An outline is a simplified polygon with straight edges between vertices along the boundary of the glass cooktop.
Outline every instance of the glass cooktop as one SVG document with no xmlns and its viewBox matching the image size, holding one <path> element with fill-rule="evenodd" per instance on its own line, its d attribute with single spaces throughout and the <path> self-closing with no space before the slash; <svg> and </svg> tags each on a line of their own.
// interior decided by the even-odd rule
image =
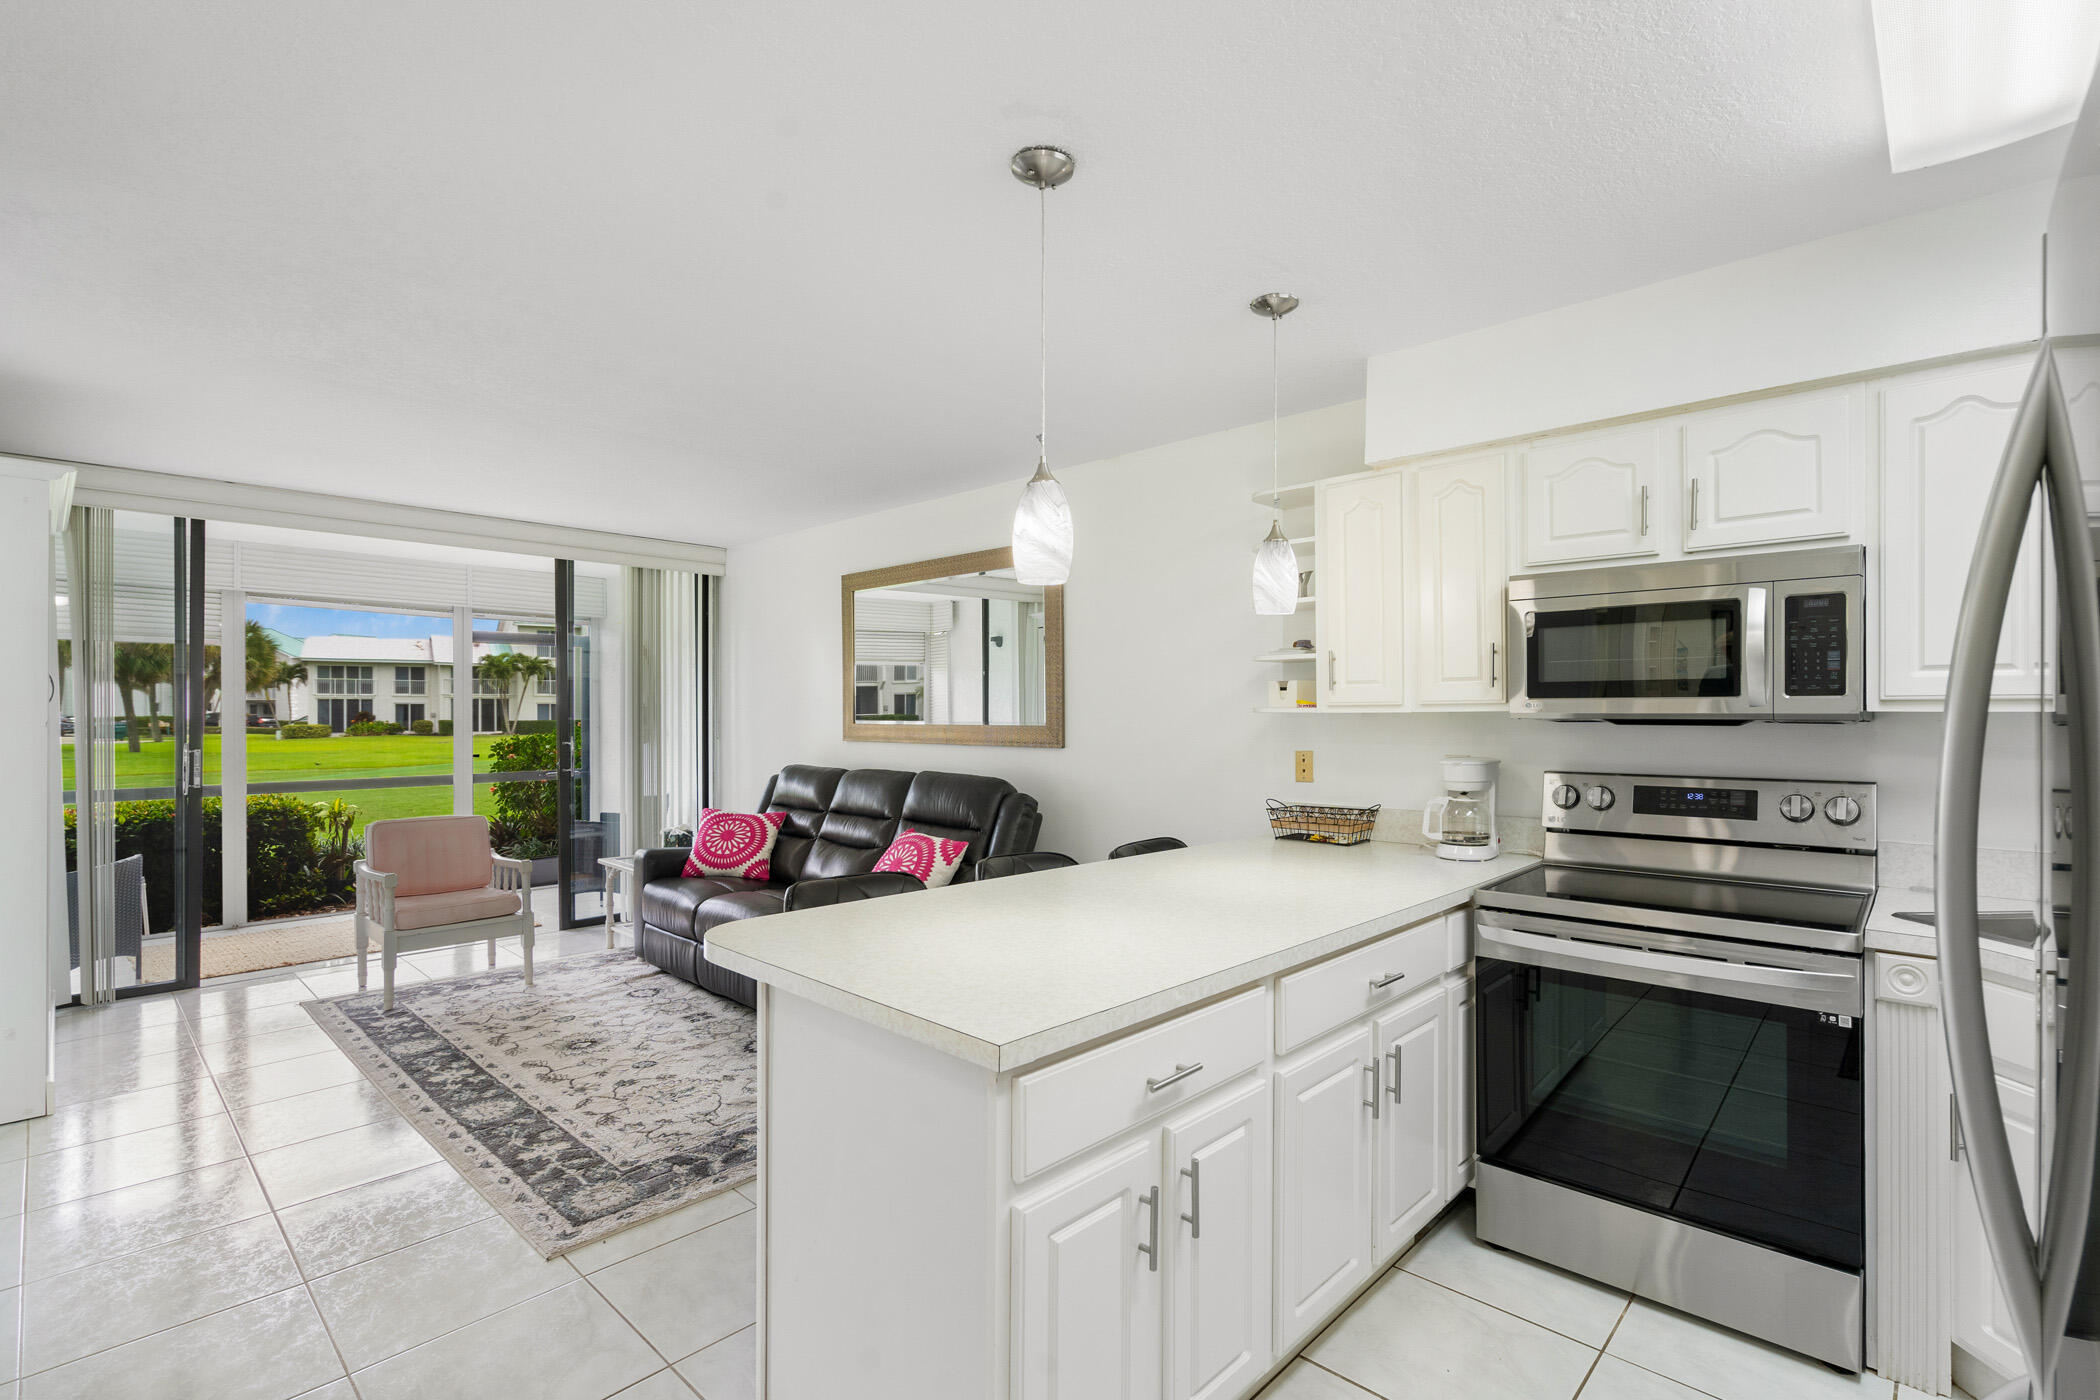
<svg viewBox="0 0 2100 1400">
<path fill-rule="evenodd" d="M 1601 906 L 1844 933 L 1857 932 L 1863 924 L 1870 897 L 1863 893 L 1643 873 L 1561 865 L 1542 865 L 1479 891 L 1476 897 L 1483 906 L 1565 913 L 1569 917 L 1598 917 L 1599 910 L 1582 911 L 1574 906 Z"/>
</svg>

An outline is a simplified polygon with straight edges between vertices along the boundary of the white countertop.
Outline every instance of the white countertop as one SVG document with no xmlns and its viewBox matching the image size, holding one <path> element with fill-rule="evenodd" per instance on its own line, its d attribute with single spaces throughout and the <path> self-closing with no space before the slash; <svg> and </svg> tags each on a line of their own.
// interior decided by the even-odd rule
<svg viewBox="0 0 2100 1400">
<path fill-rule="evenodd" d="M 1937 959 L 1938 952 L 1936 927 L 1896 917 L 1903 912 L 1930 912 L 1936 907 L 1933 891 L 1883 886 L 1878 889 L 1864 928 L 1866 950 Z M 1986 969 L 2007 976 L 2027 976 L 2036 966 L 2035 951 L 1987 938 L 1980 941 L 1981 960 Z M 1980 911 L 2029 912 L 2034 907 L 2030 901 L 1981 896 L 1975 901 Z"/>
<path fill-rule="evenodd" d="M 1468 902 L 1475 888 L 1537 865 L 1538 856 L 1508 855 L 1477 863 L 1438 860 L 1426 848 L 1374 841 L 1350 848 L 1264 839 L 1202 846 L 720 925 L 708 932 L 709 961 L 995 1071 L 1010 1071 Z"/>
</svg>

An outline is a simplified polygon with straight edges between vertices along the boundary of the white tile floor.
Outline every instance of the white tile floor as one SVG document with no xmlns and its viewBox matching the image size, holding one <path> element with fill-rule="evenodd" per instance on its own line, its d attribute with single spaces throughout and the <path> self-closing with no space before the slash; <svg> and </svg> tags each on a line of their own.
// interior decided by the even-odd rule
<svg viewBox="0 0 2100 1400">
<path fill-rule="evenodd" d="M 355 989 L 354 965 L 314 965 L 210 983 L 204 988 L 58 1015 L 58 1111 L 48 1118 L 0 1128 L 0 1400 L 392 1400 L 434 1396 L 450 1400 L 748 1400 L 754 1392 L 755 1241 L 749 1195 L 732 1191 L 553 1261 L 543 1261 L 368 1083 L 298 1003 Z M 485 947 L 410 955 L 396 972 L 403 983 L 484 970 Z M 540 931 L 539 959 L 604 950 L 603 933 Z M 518 965 L 515 950 L 499 946 L 499 966 Z"/>
<path fill-rule="evenodd" d="M 1922 1400 L 1920 1394 L 1873 1375 L 1845 1376 L 1814 1362 L 1476 1241 L 1470 1204 L 1455 1208 L 1261 1394 L 1260 1400 L 1583 1400 Z"/>
<path fill-rule="evenodd" d="M 315 1028 L 298 1002 L 355 989 L 355 968 L 327 965 L 257 975 L 58 1017 L 60 1110 L 47 1118 L 0 1128 L 0 1400 L 413 1400 L 693 1400 L 750 1400 L 754 1392 L 755 1224 L 750 1196 L 736 1191 L 544 1262 Z M 1294 1361 L 1261 1400 L 1875 1400 L 1923 1400 L 1876 1377 L 1844 1378 L 1816 1364 L 1475 1242 L 1469 1208 L 1459 1207 Z M 485 949 L 414 954 L 397 973 L 403 983 L 483 970 Z M 603 950 L 603 933 L 541 933 L 540 958 Z"/>
</svg>

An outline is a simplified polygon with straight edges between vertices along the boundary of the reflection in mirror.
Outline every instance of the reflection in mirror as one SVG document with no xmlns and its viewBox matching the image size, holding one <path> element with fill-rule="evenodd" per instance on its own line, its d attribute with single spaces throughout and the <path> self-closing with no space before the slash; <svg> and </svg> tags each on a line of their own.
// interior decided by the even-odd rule
<svg viewBox="0 0 2100 1400">
<path fill-rule="evenodd" d="M 854 606 L 854 720 L 864 723 L 987 725 L 1040 725 L 1045 715 L 1045 611 L 1042 587 L 1015 582 L 1011 568 L 856 591 Z"/>
<path fill-rule="evenodd" d="M 1062 741 L 1062 686 L 1061 589 L 1017 583 L 1007 550 L 997 550 L 849 576 L 845 581 L 846 666 L 850 667 L 845 730 L 848 738 L 1058 746 Z"/>
</svg>

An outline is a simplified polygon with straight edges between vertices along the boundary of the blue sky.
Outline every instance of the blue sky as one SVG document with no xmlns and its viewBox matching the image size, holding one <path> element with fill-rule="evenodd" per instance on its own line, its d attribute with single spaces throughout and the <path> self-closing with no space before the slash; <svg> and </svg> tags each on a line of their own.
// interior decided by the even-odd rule
<svg viewBox="0 0 2100 1400">
<path fill-rule="evenodd" d="M 393 638 L 417 638 L 451 633 L 451 616 L 424 616 L 251 602 L 248 607 L 249 619 L 296 637 L 347 635 Z M 474 625 L 477 630 L 495 630 L 497 623 L 492 619 L 476 619 Z"/>
</svg>

